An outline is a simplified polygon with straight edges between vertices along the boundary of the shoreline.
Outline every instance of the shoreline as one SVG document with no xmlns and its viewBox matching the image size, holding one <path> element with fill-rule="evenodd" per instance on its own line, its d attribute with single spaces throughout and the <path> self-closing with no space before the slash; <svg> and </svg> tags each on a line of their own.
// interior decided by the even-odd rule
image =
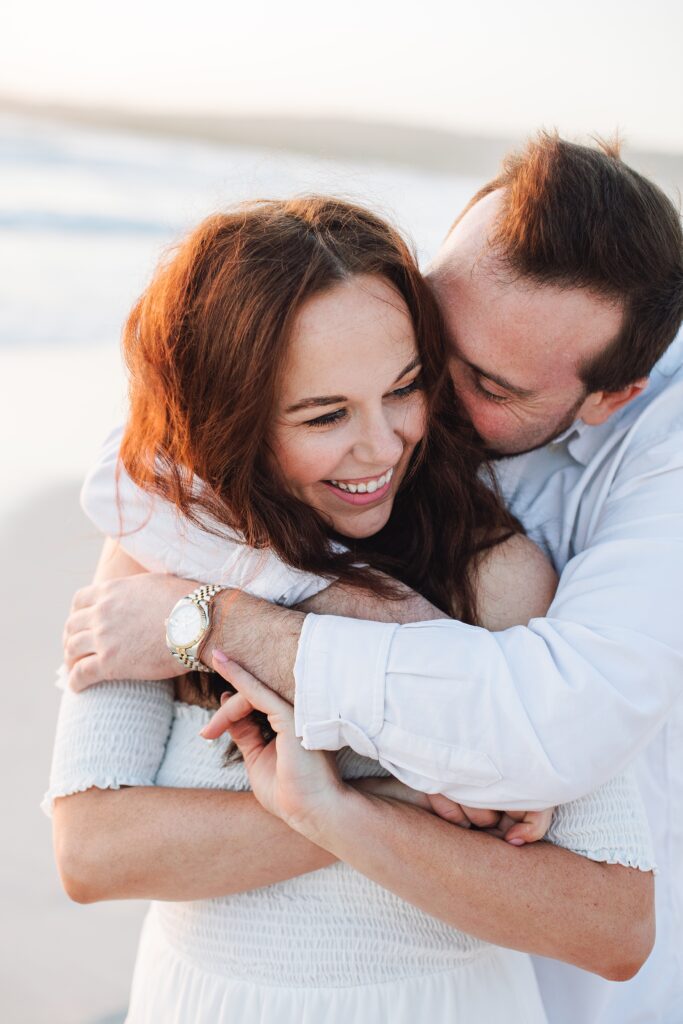
<svg viewBox="0 0 683 1024">
<path fill-rule="evenodd" d="M 56 122 L 103 131 L 120 131 L 149 137 L 179 139 L 217 145 L 234 146 L 307 155 L 325 159 L 381 163 L 435 173 L 485 178 L 495 174 L 505 151 L 524 142 L 524 135 L 506 138 L 455 132 L 446 129 L 338 118 L 261 115 L 230 115 L 140 112 L 110 107 L 94 107 L 31 101 L 0 95 L 0 113 Z M 683 153 L 642 150 L 624 143 L 623 150 L 625 160 L 640 172 L 652 177 L 667 188 L 683 188 Z"/>
</svg>

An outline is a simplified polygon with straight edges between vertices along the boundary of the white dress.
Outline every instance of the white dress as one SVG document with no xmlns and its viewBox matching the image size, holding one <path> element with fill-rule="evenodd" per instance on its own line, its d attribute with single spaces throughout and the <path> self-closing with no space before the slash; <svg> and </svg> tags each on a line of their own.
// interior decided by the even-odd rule
<svg viewBox="0 0 683 1024">
<path fill-rule="evenodd" d="M 188 902 L 153 902 L 143 928 L 132 988 L 128 1024 L 362 1024 L 431 1022 L 542 1024 L 546 1021 L 529 956 L 474 939 L 419 910 L 340 862 L 293 879 L 234 896 Z M 62 700 L 46 811 L 53 798 L 95 787 L 106 788 L 141 785 L 249 790 L 243 763 L 223 764 L 227 737 L 210 746 L 198 734 L 211 712 L 173 700 L 172 684 L 130 681 L 98 685 L 79 695 L 66 691 Z M 653 866 L 647 827 L 636 786 L 630 777 L 618 777 L 592 795 L 557 809 L 547 839 L 592 859 L 650 870 Z M 338 757 L 344 777 L 387 774 L 379 765 L 346 749 Z"/>
<path fill-rule="evenodd" d="M 521 1024 L 542 1024 L 546 1021 L 529 956 L 469 936 L 428 915 L 341 863 L 247 893 L 196 902 L 153 902 L 143 927 L 126 1024 L 411 1024 L 427 1020 L 432 1024 L 491 1024 L 503 1020 Z M 79 695 L 66 691 L 61 705 L 49 791 L 44 806 L 48 813 L 53 799 L 91 788 L 151 785 L 243 791 L 250 789 L 243 763 L 223 763 L 228 736 L 209 746 L 198 734 L 211 712 L 173 700 L 172 683 L 126 681 L 98 685 Z M 292 600 L 321 588 L 321 583 L 291 571 L 270 557 L 237 550 L 235 544 L 185 530 L 163 504 L 150 511 L 146 496 L 138 495 L 144 525 L 125 546 L 141 563 L 206 581 L 245 583 L 247 565 L 249 589 L 273 599 Z M 645 814 L 634 781 L 625 775 L 612 781 L 593 794 L 556 810 L 548 840 L 595 860 L 652 871 L 653 861 Z M 98 525 L 110 531 L 112 463 L 108 454 L 86 487 L 85 506 Z M 345 778 L 387 775 L 378 763 L 346 749 L 339 754 L 339 766 Z M 138 500 L 133 485 L 123 480 L 128 511 Z"/>
</svg>

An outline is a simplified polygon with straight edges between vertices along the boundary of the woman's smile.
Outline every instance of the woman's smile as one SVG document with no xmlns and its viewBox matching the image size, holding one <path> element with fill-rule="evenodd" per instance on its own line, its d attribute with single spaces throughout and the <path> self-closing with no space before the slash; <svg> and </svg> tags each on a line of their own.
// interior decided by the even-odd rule
<svg viewBox="0 0 683 1024">
<path fill-rule="evenodd" d="M 426 433 L 426 410 L 421 378 L 421 365 L 414 328 L 407 306 L 392 284 L 380 277 L 368 275 L 350 278 L 309 299 L 294 322 L 283 373 L 279 408 L 271 435 L 271 450 L 288 491 L 318 512 L 332 530 L 346 538 L 368 538 L 384 528 L 416 447 Z"/>
<path fill-rule="evenodd" d="M 321 482 L 340 499 L 352 505 L 367 505 L 382 501 L 389 493 L 391 489 L 391 483 L 394 473 L 394 466 L 378 476 L 359 478 L 351 480 L 325 480 Z"/>
</svg>

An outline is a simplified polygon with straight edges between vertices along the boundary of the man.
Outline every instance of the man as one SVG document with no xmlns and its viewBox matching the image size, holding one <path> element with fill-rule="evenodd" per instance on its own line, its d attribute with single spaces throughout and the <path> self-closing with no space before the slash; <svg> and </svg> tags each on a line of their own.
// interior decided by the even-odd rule
<svg viewBox="0 0 683 1024">
<path fill-rule="evenodd" d="M 501 489 L 530 534 L 551 556 L 562 579 L 547 617 L 498 634 L 451 621 L 397 625 L 412 613 L 330 587 L 307 605 L 320 616 L 277 608 L 247 596 L 219 595 L 208 648 L 220 647 L 295 702 L 297 730 L 308 748 L 336 749 L 345 745 L 379 760 L 405 783 L 475 807 L 555 806 L 595 788 L 635 758 L 659 853 L 658 939 L 653 957 L 633 981 L 618 987 L 555 963 L 538 964 L 551 1022 L 678 1021 L 683 1000 L 683 833 L 683 762 L 683 632 L 680 619 L 683 594 L 683 341 L 673 341 L 683 316 L 683 241 L 677 212 L 656 187 L 623 164 L 614 148 L 581 148 L 544 134 L 505 163 L 502 173 L 474 197 L 450 233 L 429 274 L 452 341 L 452 380 L 485 444 L 497 457 Z M 169 581 L 163 602 L 150 605 L 141 580 L 140 614 L 153 633 L 176 599 L 194 588 L 191 581 Z M 92 657 L 72 669 L 72 685 L 81 686 L 102 677 Z M 168 674 L 168 655 L 160 648 L 139 670 L 147 678 Z"/>
</svg>

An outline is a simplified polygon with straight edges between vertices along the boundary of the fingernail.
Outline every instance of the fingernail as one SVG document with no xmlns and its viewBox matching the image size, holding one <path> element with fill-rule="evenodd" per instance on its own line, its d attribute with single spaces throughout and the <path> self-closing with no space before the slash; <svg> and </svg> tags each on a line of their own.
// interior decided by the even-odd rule
<svg viewBox="0 0 683 1024">
<path fill-rule="evenodd" d="M 226 691 L 221 694 L 220 701 L 221 706 L 228 700 L 231 695 L 229 692 Z"/>
<path fill-rule="evenodd" d="M 220 664 L 226 664 L 229 660 L 227 656 L 220 650 L 214 649 L 213 654 L 213 659 Z"/>
<path fill-rule="evenodd" d="M 519 847 L 520 846 L 525 845 L 525 841 L 522 839 L 511 839 L 506 841 L 511 845 Z"/>
</svg>

